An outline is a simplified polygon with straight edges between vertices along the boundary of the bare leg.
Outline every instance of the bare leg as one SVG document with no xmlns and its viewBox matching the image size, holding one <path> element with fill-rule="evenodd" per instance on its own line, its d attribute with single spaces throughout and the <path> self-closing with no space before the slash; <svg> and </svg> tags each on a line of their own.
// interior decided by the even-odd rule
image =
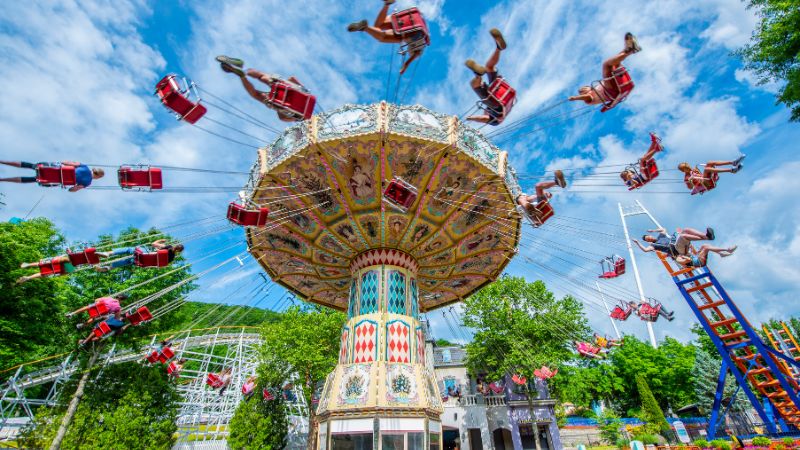
<svg viewBox="0 0 800 450">
<path fill-rule="evenodd" d="M 16 282 L 16 284 L 21 284 L 34 279 L 41 278 L 43 274 L 39 273 L 35 273 L 35 274 L 20 277 Z"/>
<path fill-rule="evenodd" d="M 367 27 L 364 31 L 377 40 L 386 43 L 398 43 L 402 42 L 402 37 L 395 35 L 391 27 L 386 27 L 390 22 L 387 16 L 389 7 L 389 3 L 384 2 L 384 5 L 379 12 L 372 27 Z"/>
<path fill-rule="evenodd" d="M 622 51 L 614 56 L 604 61 L 602 65 L 602 70 L 603 78 L 608 78 L 612 76 L 613 70 L 617 68 L 629 55 L 626 51 Z"/>
<path fill-rule="evenodd" d="M 683 228 L 678 231 L 684 238 L 690 241 L 705 240 L 709 240 L 707 233 L 701 232 L 698 230 L 690 228 Z"/>
<path fill-rule="evenodd" d="M 545 190 L 557 186 L 557 183 L 554 181 L 543 181 L 535 184 L 535 192 L 537 197 L 540 198 L 546 197 Z"/>
<path fill-rule="evenodd" d="M 639 162 L 645 162 L 651 159 L 655 156 L 655 154 L 661 150 L 660 144 L 656 141 L 652 141 L 650 146 L 648 150 L 642 157 Z"/>
<path fill-rule="evenodd" d="M 27 179 L 30 177 L 12 177 L 8 178 L 0 178 L 0 182 L 26 183 L 35 182 L 35 179 L 34 179 L 30 181 Z"/>
<path fill-rule="evenodd" d="M 266 98 L 266 94 L 264 92 L 257 90 L 249 80 L 245 77 L 240 77 L 243 86 L 250 96 L 262 103 Z M 253 69 L 247 70 L 247 75 L 254 78 L 258 79 L 267 84 L 272 80 L 264 73 L 260 72 Z M 271 80 L 266 82 L 265 79 Z"/>
<path fill-rule="evenodd" d="M 496 72 L 496 67 L 499 61 L 500 57 L 501 50 L 497 47 L 485 64 L 485 68 L 490 72 Z"/>
<path fill-rule="evenodd" d="M 474 116 L 467 116 L 466 120 L 483 123 L 487 123 L 491 121 L 491 117 L 487 115 L 478 115 Z"/>
<path fill-rule="evenodd" d="M 2 164 L 14 167 L 23 167 L 23 166 L 22 162 L 14 161 L 4 161 L 0 160 L 0 164 Z"/>
</svg>

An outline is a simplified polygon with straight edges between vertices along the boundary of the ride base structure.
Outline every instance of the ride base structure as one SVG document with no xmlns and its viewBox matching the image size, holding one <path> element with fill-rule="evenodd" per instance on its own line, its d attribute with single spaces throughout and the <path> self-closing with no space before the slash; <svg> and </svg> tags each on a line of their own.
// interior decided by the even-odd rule
<svg viewBox="0 0 800 450">
<path fill-rule="evenodd" d="M 521 217 L 512 209 L 498 214 L 496 204 L 512 204 L 520 191 L 513 169 L 507 167 L 505 153 L 490 144 L 479 132 L 459 122 L 457 118 L 436 113 L 419 106 L 399 106 L 382 103 L 370 105 L 348 105 L 287 128 L 272 145 L 259 151 L 259 157 L 245 191 L 248 207 L 270 206 L 270 220 L 263 226 L 247 227 L 248 249 L 273 280 L 308 301 L 347 312 L 347 321 L 342 329 L 338 365 L 325 381 L 317 410 L 316 448 L 322 450 L 346 445 L 389 446 L 441 449 L 441 395 L 433 378 L 432 361 L 425 361 L 425 332 L 419 314 L 460 301 L 497 278 L 513 256 L 519 241 Z"/>
</svg>

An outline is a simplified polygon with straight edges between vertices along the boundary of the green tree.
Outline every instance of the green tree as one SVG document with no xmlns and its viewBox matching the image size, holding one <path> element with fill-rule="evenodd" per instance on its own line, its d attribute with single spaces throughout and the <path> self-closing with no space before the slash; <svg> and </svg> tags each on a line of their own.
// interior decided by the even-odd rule
<svg viewBox="0 0 800 450">
<path fill-rule="evenodd" d="M 231 449 L 238 450 L 263 449 L 281 449 L 285 447 L 285 440 L 287 435 L 288 423 L 285 405 L 281 397 L 268 401 L 263 400 L 260 395 L 255 394 L 239 404 L 229 424 L 229 432 L 228 445 Z"/>
<path fill-rule="evenodd" d="M 337 364 L 339 351 L 341 330 L 346 319 L 344 314 L 316 306 L 309 305 L 302 307 L 290 307 L 278 321 L 264 324 L 262 331 L 263 344 L 261 354 L 261 365 L 259 369 L 259 379 L 264 380 L 274 386 L 296 377 L 303 389 L 303 393 L 307 404 L 311 404 L 311 397 L 315 386 L 324 380 Z M 311 429 L 309 441 L 312 446 L 315 434 L 315 408 L 309 408 Z"/>
<path fill-rule="evenodd" d="M 796 1 L 778 0 L 748 0 L 748 8 L 754 9 L 760 19 L 750 43 L 738 51 L 745 63 L 745 67 L 753 71 L 758 77 L 760 83 L 778 82 L 783 84 L 777 95 L 777 102 L 782 103 L 791 109 L 791 121 L 800 121 L 800 10 Z"/>
<path fill-rule="evenodd" d="M 641 419 L 661 432 L 668 431 L 669 427 L 663 412 L 652 393 L 647 381 L 643 375 L 639 374 L 636 378 L 637 389 L 642 402 L 641 409 Z"/>
<path fill-rule="evenodd" d="M 696 394 L 696 401 L 698 406 L 703 414 L 710 414 L 712 409 L 717 385 L 721 361 L 712 357 L 705 350 L 698 349 L 696 355 L 695 364 L 692 371 L 693 387 Z M 736 391 L 736 397 L 733 403 L 730 407 L 730 411 L 742 412 L 748 409 L 750 404 L 744 393 L 740 390 L 737 392 L 737 383 L 734 377 L 730 375 L 727 377 L 723 394 L 723 400 L 727 405 Z"/>
<path fill-rule="evenodd" d="M 533 398 L 537 397 L 533 383 L 535 379 L 533 371 L 542 365 L 558 366 L 574 358 L 571 348 L 573 339 L 588 336 L 590 330 L 580 302 L 571 297 L 556 299 L 541 280 L 531 283 L 520 277 L 503 277 L 469 297 L 465 302 L 464 325 L 475 330 L 474 338 L 466 347 L 468 369 L 472 374 L 484 373 L 493 379 L 499 379 L 508 374 L 522 374 L 532 382 L 527 387 L 530 415 L 534 415 Z M 534 433 L 536 448 L 540 448 L 538 433 Z"/>
<path fill-rule="evenodd" d="M 141 365 L 136 363 L 124 363 L 105 367 L 98 378 L 96 373 L 92 374 L 93 382 L 87 384 L 85 395 L 78 407 L 73 420 L 61 445 L 62 449 L 101 448 L 152 449 L 169 449 L 174 444 L 175 422 L 177 415 L 178 395 L 173 384 L 166 377 L 162 367 Z M 63 409 L 57 409 L 50 413 L 37 417 L 37 426 L 24 432 L 19 442 L 26 448 L 44 448 L 52 441 L 64 413 Z"/>
<path fill-rule="evenodd" d="M 606 409 L 598 419 L 601 438 L 607 443 L 614 446 L 621 437 L 620 430 L 622 422 L 616 414 L 611 409 Z"/>
</svg>

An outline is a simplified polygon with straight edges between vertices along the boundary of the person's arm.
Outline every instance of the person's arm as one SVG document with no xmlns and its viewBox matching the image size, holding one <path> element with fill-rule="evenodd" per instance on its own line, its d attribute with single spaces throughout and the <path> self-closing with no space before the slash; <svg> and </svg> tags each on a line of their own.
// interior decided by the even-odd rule
<svg viewBox="0 0 800 450">
<path fill-rule="evenodd" d="M 61 164 L 67 166 L 74 166 L 76 167 L 81 165 L 81 163 L 76 161 L 62 161 Z"/>
<path fill-rule="evenodd" d="M 157 249 L 163 249 L 166 245 L 166 239 L 160 239 L 151 243 L 151 246 Z"/>
<path fill-rule="evenodd" d="M 646 252 L 651 252 L 655 250 L 653 246 L 652 245 L 645 247 L 637 240 L 636 239 L 632 239 L 633 242 L 638 246 L 641 251 Z"/>
<path fill-rule="evenodd" d="M 420 55 L 422 53 L 414 51 L 411 55 L 409 59 L 404 63 L 400 70 L 400 75 L 404 74 L 412 62 L 417 59 Z"/>
<path fill-rule="evenodd" d="M 654 233 L 658 232 L 663 233 L 667 233 L 666 229 L 665 229 L 662 227 L 658 228 L 652 229 L 647 230 L 648 233 Z"/>
<path fill-rule="evenodd" d="M 85 188 L 85 186 L 80 185 L 76 185 L 68 189 L 69 192 L 76 192 L 80 190 Z"/>
</svg>

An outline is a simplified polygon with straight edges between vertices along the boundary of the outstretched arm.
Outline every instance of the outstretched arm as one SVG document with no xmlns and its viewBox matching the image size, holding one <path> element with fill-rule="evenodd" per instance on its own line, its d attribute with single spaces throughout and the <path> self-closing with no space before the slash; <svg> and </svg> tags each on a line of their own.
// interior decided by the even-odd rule
<svg viewBox="0 0 800 450">
<path fill-rule="evenodd" d="M 632 239 L 633 242 L 638 246 L 641 251 L 646 252 L 651 252 L 655 250 L 653 246 L 649 246 L 645 247 L 637 240 L 636 239 Z"/>
<path fill-rule="evenodd" d="M 660 232 L 665 233 L 667 232 L 666 229 L 662 228 L 657 228 L 655 229 L 650 229 L 646 231 L 649 233 Z M 634 242 L 636 241 L 635 239 Z"/>
<path fill-rule="evenodd" d="M 81 163 L 76 161 L 62 161 L 61 165 L 72 166 L 76 166 L 76 167 L 81 165 Z"/>
<path fill-rule="evenodd" d="M 162 249 L 167 245 L 166 243 L 166 239 L 160 239 L 151 243 L 151 246 L 157 249 Z"/>
<path fill-rule="evenodd" d="M 420 55 L 422 53 L 418 52 L 413 52 L 410 57 L 402 66 L 400 70 L 400 74 L 404 74 L 412 62 L 417 59 Z"/>
</svg>

